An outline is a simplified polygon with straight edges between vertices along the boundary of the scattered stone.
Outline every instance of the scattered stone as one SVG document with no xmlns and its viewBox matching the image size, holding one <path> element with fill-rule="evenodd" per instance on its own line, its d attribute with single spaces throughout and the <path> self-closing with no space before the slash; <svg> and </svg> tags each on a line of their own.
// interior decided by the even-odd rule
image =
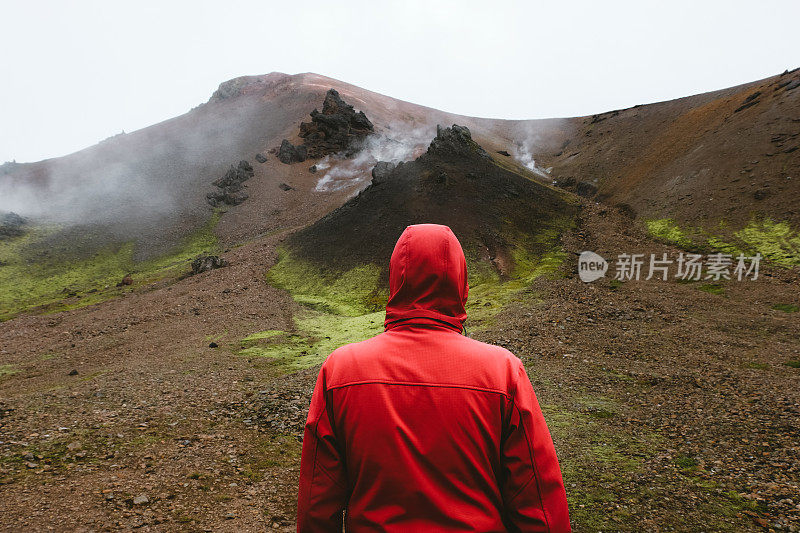
<svg viewBox="0 0 800 533">
<path fill-rule="evenodd" d="M 279 186 L 280 188 L 285 191 L 293 190 L 293 187 L 283 182 L 279 184 Z"/>
<path fill-rule="evenodd" d="M 312 165 L 309 169 L 309 172 L 313 174 L 317 172 L 317 167 L 316 165 Z"/>
<path fill-rule="evenodd" d="M 234 512 L 230 512 L 226 514 L 225 513 L 224 518 L 227 520 L 232 520 L 236 518 L 236 514 Z"/>
<path fill-rule="evenodd" d="M 212 342 L 209 343 L 209 348 L 217 348 L 218 346 L 218 344 L 217 343 L 212 341 Z"/>
<path fill-rule="evenodd" d="M 266 162 L 267 161 L 267 157 L 261 153 L 257 153 L 255 156 L 255 158 L 257 162 L 262 164 Z"/>
<path fill-rule="evenodd" d="M 39 464 L 34 462 L 27 462 L 26 465 L 26 467 L 30 469 L 34 469 L 39 467 Z"/>
<path fill-rule="evenodd" d="M 71 442 L 67 445 L 67 449 L 72 452 L 78 451 L 82 449 L 82 445 L 80 442 L 74 441 L 72 442 Z"/>
<path fill-rule="evenodd" d="M 150 501 L 147 495 L 143 493 L 137 496 L 133 499 L 133 504 L 136 505 L 145 505 L 149 503 Z"/>
<path fill-rule="evenodd" d="M 504 156 L 509 157 L 510 157 L 510 153 L 508 151 L 504 150 L 498 150 L 497 153 Z"/>
<path fill-rule="evenodd" d="M 245 186 L 243 183 L 253 177 L 254 173 L 253 167 L 245 160 L 241 160 L 236 168 L 232 165 L 223 177 L 212 183 L 220 190 L 208 193 L 206 197 L 209 204 L 213 207 L 218 207 L 222 205 L 237 206 L 249 198 L 248 193 L 243 190 Z"/>
<path fill-rule="evenodd" d="M 757 189 L 753 194 L 754 199 L 759 201 L 764 199 L 768 196 L 768 191 L 764 189 Z"/>
<path fill-rule="evenodd" d="M 203 255 L 192 261 L 192 273 L 197 274 L 224 267 L 229 264 L 226 260 L 215 255 Z"/>
<path fill-rule="evenodd" d="M 278 157 L 281 162 L 285 164 L 291 164 L 297 162 L 301 162 L 305 161 L 308 155 L 308 151 L 306 145 L 300 145 L 296 146 L 291 143 L 287 139 L 283 139 L 278 152 Z"/>
<path fill-rule="evenodd" d="M 372 184 L 378 184 L 384 181 L 391 173 L 395 169 L 397 165 L 395 163 L 383 161 L 378 161 L 372 171 Z"/>
<path fill-rule="evenodd" d="M 75 368 L 68 373 L 69 376 L 74 376 L 78 375 L 78 372 Z"/>
<path fill-rule="evenodd" d="M 127 275 L 123 277 L 121 281 L 117 284 L 117 287 L 125 286 L 129 286 L 133 284 L 133 279 L 131 275 L 132 274 L 127 274 Z"/>
</svg>

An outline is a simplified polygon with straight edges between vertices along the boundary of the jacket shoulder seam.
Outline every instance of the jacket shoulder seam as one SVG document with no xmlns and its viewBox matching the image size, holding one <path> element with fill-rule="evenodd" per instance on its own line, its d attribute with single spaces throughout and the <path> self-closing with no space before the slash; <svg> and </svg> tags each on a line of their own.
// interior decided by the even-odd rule
<svg viewBox="0 0 800 533">
<path fill-rule="evenodd" d="M 499 394 L 504 396 L 510 399 L 510 394 L 503 390 L 485 387 L 474 386 L 459 384 L 438 383 L 426 382 L 407 382 L 391 380 L 364 380 L 360 381 L 353 381 L 327 387 L 329 391 L 353 386 L 373 384 L 426 387 L 437 388 L 457 388 Z"/>
</svg>

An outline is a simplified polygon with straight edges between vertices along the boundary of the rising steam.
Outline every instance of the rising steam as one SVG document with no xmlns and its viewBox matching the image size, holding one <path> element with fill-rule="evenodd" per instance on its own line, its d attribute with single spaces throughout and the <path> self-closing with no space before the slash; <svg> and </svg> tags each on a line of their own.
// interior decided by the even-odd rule
<svg viewBox="0 0 800 533">
<path fill-rule="evenodd" d="M 366 140 L 364 147 L 351 159 L 339 159 L 328 156 L 316 165 L 318 170 L 326 170 L 325 174 L 320 178 L 315 188 L 317 192 L 331 192 L 362 185 L 371 179 L 371 168 L 379 161 L 387 161 L 396 163 L 414 159 L 423 153 L 436 133 L 435 125 L 413 128 L 401 123 L 389 125 L 382 134 L 369 136 Z"/>
</svg>

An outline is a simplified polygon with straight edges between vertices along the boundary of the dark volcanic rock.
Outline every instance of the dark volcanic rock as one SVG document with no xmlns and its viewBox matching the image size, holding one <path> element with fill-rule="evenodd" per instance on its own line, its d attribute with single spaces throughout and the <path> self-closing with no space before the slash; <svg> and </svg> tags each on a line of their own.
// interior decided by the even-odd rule
<svg viewBox="0 0 800 533">
<path fill-rule="evenodd" d="M 228 265 L 227 261 L 215 255 L 208 256 L 201 256 L 192 261 L 192 273 L 197 274 L 215 269 L 224 267 Z"/>
<path fill-rule="evenodd" d="M 472 140 L 467 127 L 440 128 L 428 151 L 412 161 L 401 162 L 393 168 L 390 163 L 382 162 L 375 165 L 371 184 L 334 211 L 288 238 L 285 244 L 298 256 L 328 271 L 347 272 L 357 266 L 371 263 L 381 267 L 381 284 L 388 281 L 387 263 L 397 238 L 408 224 L 427 223 L 447 224 L 456 233 L 470 261 L 478 261 L 504 276 L 513 271 L 518 243 L 537 241 L 529 238 L 551 230 L 560 232 L 560 221 L 575 214 L 578 207 L 565 201 L 565 195 L 546 186 L 532 181 L 502 167 Z M 553 244 L 525 245 L 526 253 L 537 255 L 548 251 Z"/>
<path fill-rule="evenodd" d="M 504 156 L 509 157 L 510 157 L 510 153 L 508 151 L 504 150 L 498 150 L 497 153 Z"/>
<path fill-rule="evenodd" d="M 278 151 L 278 157 L 281 162 L 288 164 L 305 161 L 308 155 L 308 151 L 306 145 L 301 145 L 295 146 L 285 138 L 282 142 Z"/>
<path fill-rule="evenodd" d="M 304 144 L 308 149 L 308 157 L 315 158 L 334 153 L 344 152 L 345 156 L 351 156 L 361 147 L 365 137 L 374 132 L 374 126 L 362 111 L 355 112 L 353 106 L 346 103 L 335 89 L 329 89 L 326 95 L 321 112 L 316 109 L 311 113 L 311 122 L 301 123 L 300 128 L 300 137 L 305 139 Z"/>
<path fill-rule="evenodd" d="M 461 126 L 455 124 L 451 127 L 447 128 L 437 125 L 437 134 L 431 143 L 427 151 L 428 154 L 434 155 L 445 158 L 462 157 L 467 157 L 476 154 L 482 158 L 491 159 L 487 152 L 471 138 L 471 133 L 467 127 Z"/>
<path fill-rule="evenodd" d="M 396 166 L 395 163 L 383 161 L 378 161 L 372 171 L 372 184 L 377 184 L 382 182 L 389 176 Z"/>
<path fill-rule="evenodd" d="M 24 226 L 28 223 L 27 219 L 13 212 L 0 213 L 0 239 L 7 237 L 13 237 L 22 235 L 24 232 Z"/>
<path fill-rule="evenodd" d="M 577 194 L 583 197 L 590 198 L 596 195 L 598 191 L 598 189 L 596 185 L 590 182 L 585 181 L 581 181 L 576 184 L 575 190 Z"/>
<path fill-rule="evenodd" d="M 267 157 L 261 153 L 259 153 L 255 155 L 255 157 L 256 161 L 263 164 L 264 163 L 267 161 Z"/>
<path fill-rule="evenodd" d="M 294 188 L 287 184 L 282 182 L 279 185 L 280 188 L 285 191 L 294 190 L 292 189 Z"/>
<path fill-rule="evenodd" d="M 214 207 L 218 207 L 222 205 L 229 205 L 233 206 L 238 205 L 245 201 L 250 196 L 242 189 L 246 186 L 243 183 L 253 177 L 254 173 L 253 167 L 245 160 L 241 160 L 237 167 L 231 166 L 224 176 L 212 183 L 220 190 L 207 193 L 206 197 L 209 204 Z"/>
<path fill-rule="evenodd" d="M 215 191 L 216 192 L 207 193 L 206 197 L 209 204 L 213 207 L 219 207 L 223 205 L 235 206 L 239 205 L 249 198 L 249 194 L 245 191 L 227 192 L 223 190 Z"/>
</svg>

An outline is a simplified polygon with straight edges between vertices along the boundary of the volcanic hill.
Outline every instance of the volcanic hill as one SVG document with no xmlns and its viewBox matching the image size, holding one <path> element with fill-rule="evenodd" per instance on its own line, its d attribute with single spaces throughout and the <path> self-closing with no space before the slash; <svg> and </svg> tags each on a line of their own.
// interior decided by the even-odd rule
<svg viewBox="0 0 800 533">
<path fill-rule="evenodd" d="M 223 82 L 208 101 L 180 116 L 57 159 L 0 166 L 0 514 L 8 530 L 294 531 L 301 433 L 320 362 L 337 347 L 381 332 L 388 260 L 396 238 L 408 223 L 435 222 L 451 225 L 469 257 L 468 336 L 513 350 L 526 366 L 557 448 L 575 531 L 796 531 L 800 526 L 800 391 L 799 210 L 800 70 L 735 87 L 655 104 L 568 119 L 500 120 L 459 116 L 401 101 L 316 74 L 247 76 Z M 586 249 L 610 259 L 622 253 L 675 257 L 685 251 L 763 254 L 759 280 L 600 280 L 586 284 L 577 277 L 577 256 Z"/>
</svg>

